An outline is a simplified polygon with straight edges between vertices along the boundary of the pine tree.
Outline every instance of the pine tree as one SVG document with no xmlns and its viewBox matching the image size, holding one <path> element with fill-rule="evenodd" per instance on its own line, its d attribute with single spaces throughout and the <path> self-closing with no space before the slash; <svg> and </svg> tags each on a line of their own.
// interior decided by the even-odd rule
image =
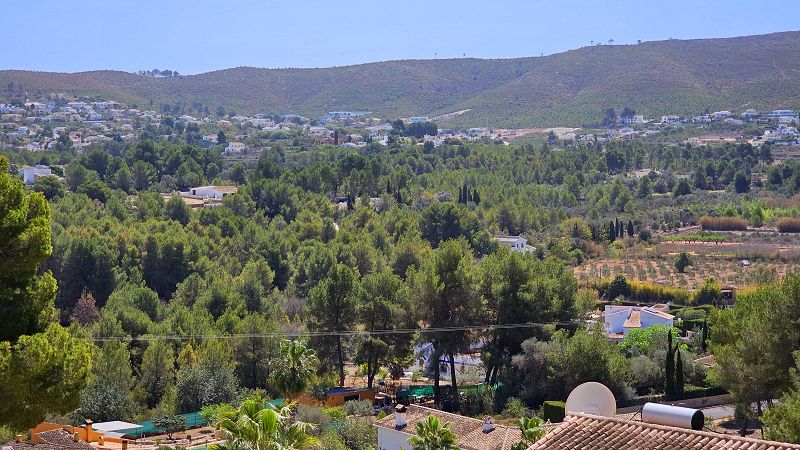
<svg viewBox="0 0 800 450">
<path fill-rule="evenodd" d="M 664 391 L 667 399 L 673 399 L 675 392 L 675 369 L 674 350 L 672 342 L 672 331 L 670 328 L 668 335 L 667 351 L 665 361 L 665 380 Z"/>
<path fill-rule="evenodd" d="M 633 237 L 634 235 L 634 229 L 633 225 L 632 220 L 629 220 L 627 228 L 628 235 L 629 237 Z"/>
<path fill-rule="evenodd" d="M 684 392 L 684 382 L 683 365 L 680 350 L 677 350 L 676 360 L 675 365 L 675 392 L 676 396 L 681 396 Z"/>
</svg>

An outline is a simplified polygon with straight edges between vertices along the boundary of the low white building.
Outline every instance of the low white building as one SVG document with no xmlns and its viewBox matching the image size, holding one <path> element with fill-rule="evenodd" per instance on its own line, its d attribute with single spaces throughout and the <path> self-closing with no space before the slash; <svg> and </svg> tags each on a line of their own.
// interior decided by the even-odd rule
<svg viewBox="0 0 800 450">
<path fill-rule="evenodd" d="M 717 111 L 712 114 L 712 118 L 714 121 L 718 121 L 723 120 L 731 116 L 731 112 L 726 110 L 724 111 Z"/>
<path fill-rule="evenodd" d="M 238 142 L 230 142 L 225 149 L 225 152 L 229 154 L 234 153 L 239 153 L 246 149 L 246 145 L 244 143 Z"/>
<path fill-rule="evenodd" d="M 620 117 L 618 121 L 619 123 L 627 125 L 640 124 L 641 124 L 645 123 L 644 116 L 642 115 L 634 115 L 632 116 Z"/>
<path fill-rule="evenodd" d="M 36 178 L 40 176 L 51 175 L 52 171 L 48 166 L 42 165 L 38 165 L 34 166 L 30 166 L 24 167 L 20 169 L 20 173 L 22 177 L 25 184 L 33 184 Z"/>
<path fill-rule="evenodd" d="M 527 244 L 527 239 L 521 236 L 516 236 L 496 235 L 492 237 L 498 244 L 502 246 L 509 247 L 514 251 L 526 253 L 532 252 L 536 250 L 535 248 Z"/>
<path fill-rule="evenodd" d="M 666 115 L 661 117 L 661 123 L 664 124 L 675 124 L 680 122 L 680 117 L 675 115 Z"/>
<path fill-rule="evenodd" d="M 638 306 L 606 305 L 604 313 L 604 330 L 610 338 L 623 338 L 632 329 L 640 329 L 647 328 L 654 325 L 664 325 L 672 328 L 674 321 L 674 316 L 666 312 L 668 305 Z"/>
<path fill-rule="evenodd" d="M 216 200 L 220 200 L 225 196 L 236 193 L 239 189 L 235 186 L 216 186 L 211 185 L 207 186 L 202 186 L 189 189 L 188 195 Z"/>
</svg>

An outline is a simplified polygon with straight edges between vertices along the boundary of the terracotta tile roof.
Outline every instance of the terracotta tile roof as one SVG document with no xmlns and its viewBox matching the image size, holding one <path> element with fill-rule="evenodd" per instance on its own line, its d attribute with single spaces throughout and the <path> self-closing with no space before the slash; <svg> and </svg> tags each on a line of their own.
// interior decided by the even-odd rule
<svg viewBox="0 0 800 450">
<path fill-rule="evenodd" d="M 75 441 L 70 433 L 63 429 L 55 429 L 37 433 L 36 437 L 40 443 L 34 444 L 30 442 L 17 442 L 13 441 L 3 445 L 3 449 L 9 447 L 13 450 L 96 450 L 93 446 L 86 442 L 81 440 Z"/>
<path fill-rule="evenodd" d="M 522 439 L 519 428 L 496 425 L 494 430 L 487 433 L 483 431 L 483 420 L 467 417 L 417 405 L 409 405 L 406 414 L 407 425 L 401 429 L 404 433 L 415 434 L 415 427 L 417 423 L 426 420 L 429 415 L 435 416 L 444 423 L 450 423 L 450 428 L 457 437 L 459 448 L 465 450 L 507 450 Z M 376 426 L 391 429 L 397 429 L 395 425 L 395 413 L 374 422 Z"/>
<path fill-rule="evenodd" d="M 767 441 L 724 434 L 691 430 L 633 421 L 616 417 L 611 418 L 577 413 L 566 417 L 564 422 L 547 433 L 544 437 L 528 448 L 528 450 L 617 450 L 629 449 L 642 450 L 683 450 L 687 449 L 720 450 L 727 449 L 750 450 L 779 450 L 800 449 L 800 445 Z"/>
</svg>

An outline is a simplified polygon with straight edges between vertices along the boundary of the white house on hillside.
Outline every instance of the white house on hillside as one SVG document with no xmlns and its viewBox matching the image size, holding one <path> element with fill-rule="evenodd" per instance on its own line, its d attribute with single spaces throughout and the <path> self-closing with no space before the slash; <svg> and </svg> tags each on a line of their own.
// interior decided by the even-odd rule
<svg viewBox="0 0 800 450">
<path fill-rule="evenodd" d="M 664 325 L 672 327 L 674 322 L 674 316 L 666 312 L 668 305 L 638 306 L 606 305 L 604 315 L 604 329 L 610 338 L 623 338 L 632 329 L 638 329 L 647 328 L 654 325 Z"/>
<path fill-rule="evenodd" d="M 189 195 L 194 196 L 217 200 L 220 200 L 226 196 L 237 192 L 238 188 L 235 186 L 213 186 L 202 186 L 189 189 Z"/>
<path fill-rule="evenodd" d="M 245 150 L 246 146 L 244 143 L 238 142 L 230 142 L 225 149 L 225 152 L 228 154 L 235 153 L 239 153 L 244 150 Z"/>
<path fill-rule="evenodd" d="M 512 250 L 525 253 L 532 252 L 536 250 L 534 246 L 527 245 L 527 239 L 521 236 L 513 236 L 497 235 L 492 238 L 500 245 L 511 248 Z"/>
<path fill-rule="evenodd" d="M 52 175 L 51 169 L 47 166 L 43 165 L 32 166 L 24 167 L 20 169 L 20 173 L 22 177 L 25 184 L 33 184 L 38 176 Z"/>
</svg>

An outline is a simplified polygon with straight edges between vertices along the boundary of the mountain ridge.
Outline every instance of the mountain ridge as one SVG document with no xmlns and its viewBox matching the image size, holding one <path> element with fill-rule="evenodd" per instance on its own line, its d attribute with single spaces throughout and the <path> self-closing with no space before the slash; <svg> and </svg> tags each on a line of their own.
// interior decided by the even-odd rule
<svg viewBox="0 0 800 450">
<path fill-rule="evenodd" d="M 547 56 L 491 59 L 471 58 L 394 60 L 324 68 L 290 68 L 270 69 L 244 66 L 170 78 L 153 78 L 121 71 L 103 70 L 69 73 L 11 70 L 0 70 L 0 100 L 28 93 L 68 92 L 80 96 L 97 96 L 159 110 L 163 104 L 181 104 L 183 113 L 207 108 L 213 112 L 219 106 L 238 113 L 299 113 L 313 118 L 332 110 L 365 110 L 384 117 L 435 115 L 468 108 L 472 111 L 452 120 L 452 125 L 525 126 L 579 125 L 599 120 L 603 109 L 629 106 L 653 118 L 665 114 L 694 115 L 709 109 L 734 109 L 742 105 L 764 108 L 800 108 L 800 57 L 800 31 L 791 31 L 761 35 L 727 38 L 654 41 L 639 44 L 589 46 Z"/>
</svg>

